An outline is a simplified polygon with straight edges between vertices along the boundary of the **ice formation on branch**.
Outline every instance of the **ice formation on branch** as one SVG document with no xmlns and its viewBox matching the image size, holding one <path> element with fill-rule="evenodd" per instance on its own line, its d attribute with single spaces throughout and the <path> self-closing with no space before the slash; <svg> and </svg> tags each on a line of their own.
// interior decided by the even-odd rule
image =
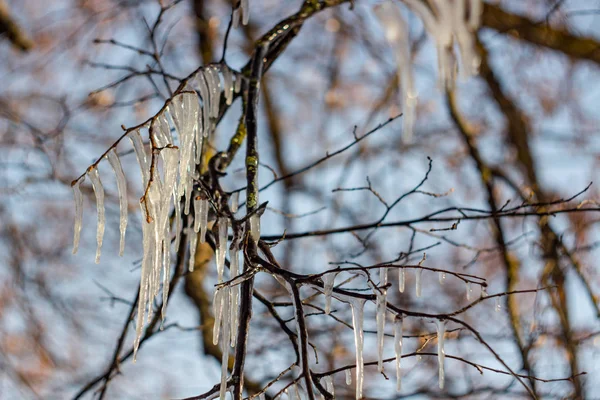
<svg viewBox="0 0 600 400">
<path fill-rule="evenodd" d="M 477 74 L 480 63 L 480 59 L 475 44 L 476 40 L 475 36 L 481 22 L 482 0 L 432 0 L 429 7 L 420 0 L 402 0 L 422 20 L 425 28 L 432 37 L 436 44 L 438 59 L 438 70 L 440 88 L 450 90 L 454 87 L 456 64 L 456 58 L 453 51 L 454 40 L 458 45 L 461 63 L 461 75 L 465 77 Z"/>
<path fill-rule="evenodd" d="M 75 210 L 76 214 L 74 228 L 73 254 L 76 254 L 78 250 L 80 239 L 80 235 L 82 226 L 83 212 L 83 196 L 81 192 L 80 185 L 85 180 L 85 175 L 80 178 L 72 182 L 72 189 L 74 194 L 75 206 Z"/>
<path fill-rule="evenodd" d="M 466 284 L 466 300 L 469 301 L 471 300 L 472 294 L 472 287 L 471 282 L 467 281 Z"/>
<path fill-rule="evenodd" d="M 194 218 L 188 216 L 185 233 L 189 241 L 189 270 L 193 270 L 199 231 L 200 241 L 204 243 L 208 222 L 209 202 L 206 195 L 202 193 L 198 196 L 194 185 L 198 182 L 203 164 L 202 157 L 203 143 L 214 131 L 215 121 L 219 118 L 221 101 L 229 105 L 242 88 L 241 76 L 223 64 L 212 64 L 196 71 L 186 79 L 184 84 L 156 115 L 144 123 L 128 130 L 109 149 L 102 157 L 88 168 L 86 172 L 72 183 L 75 200 L 74 253 L 78 250 L 82 225 L 83 197 L 80 186 L 86 175 L 90 177 L 96 198 L 98 217 L 96 262 L 99 262 L 105 223 L 104 200 L 104 190 L 97 168 L 102 158 L 107 158 L 116 176 L 120 208 L 120 255 L 124 252 L 127 217 L 127 183 L 116 149 L 118 144 L 126 137 L 130 139 L 140 168 L 143 185 L 143 195 L 140 202 L 143 218 L 142 228 L 143 248 L 140 289 L 136 322 L 135 353 L 139 347 L 144 322 L 152 320 L 154 299 L 162 289 L 162 318 L 165 312 L 169 292 L 172 240 L 175 235 L 175 247 L 179 247 L 182 219 L 181 204 L 184 204 L 184 213 L 188 215 L 193 201 L 194 205 Z M 219 224 L 221 240 L 218 252 L 219 277 L 222 281 L 224 261 L 227 244 L 227 219 Z M 227 305 L 219 303 L 219 309 L 230 307 L 226 319 L 233 324 L 239 289 L 231 289 L 231 298 L 227 290 Z M 248 18 L 248 2 L 243 2 L 240 7 L 244 21 Z M 253 237 L 260 237 L 257 217 L 253 222 Z M 234 345 L 235 340 L 230 334 L 225 341 Z M 239 276 L 239 263 L 231 272 Z M 144 141 L 150 145 L 150 153 L 145 147 Z M 147 137 L 142 138 L 142 132 L 147 133 Z M 237 194 L 231 201 L 237 202 Z"/>
<path fill-rule="evenodd" d="M 345 380 L 347 385 L 351 385 L 352 382 L 352 378 L 351 369 L 346 369 L 345 372 Z"/>
<path fill-rule="evenodd" d="M 422 0 L 403 0 L 404 4 L 421 19 L 425 29 L 433 39 L 437 50 L 439 85 L 442 90 L 453 90 L 455 82 L 456 58 L 453 49 L 454 41 L 458 44 L 461 66 L 461 76 L 465 77 L 477 74 L 481 59 L 477 52 L 475 35 L 480 25 L 483 4 L 481 0 L 431 0 L 428 4 Z M 397 5 L 390 0 L 380 5 L 375 7 L 375 13 L 383 27 L 386 39 L 393 48 L 395 59 L 398 66 L 398 80 L 400 84 L 404 107 L 403 124 L 404 137 L 408 142 L 411 138 L 416 114 L 417 96 L 414 83 L 411 59 L 411 50 L 408 26 Z"/>
<path fill-rule="evenodd" d="M 443 285 L 445 283 L 446 277 L 446 273 L 444 272 L 439 272 L 439 283 Z"/>
<path fill-rule="evenodd" d="M 403 134 L 406 141 L 411 141 L 413 127 L 416 115 L 416 111 L 417 95 L 414 86 L 411 58 L 411 50 L 409 38 L 409 29 L 398 7 L 390 1 L 376 7 L 375 12 L 381 23 L 384 29 L 386 39 L 393 48 L 395 59 L 398 66 L 398 79 L 401 89 L 403 100 Z"/>
</svg>

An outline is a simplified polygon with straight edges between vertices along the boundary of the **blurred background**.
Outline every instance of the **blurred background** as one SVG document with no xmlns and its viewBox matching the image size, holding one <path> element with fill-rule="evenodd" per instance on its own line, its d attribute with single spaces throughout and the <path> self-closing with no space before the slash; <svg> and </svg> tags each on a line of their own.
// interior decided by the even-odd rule
<svg viewBox="0 0 600 400">
<path fill-rule="evenodd" d="M 416 265 L 427 253 L 423 266 L 474 275 L 485 279 L 488 294 L 537 289 L 543 290 L 485 300 L 459 314 L 514 371 L 520 373 L 540 398 L 597 398 L 600 387 L 600 336 L 597 183 L 600 148 L 597 106 L 600 102 L 599 0 L 503 0 L 486 2 L 477 36 L 482 62 L 479 75 L 459 80 L 451 97 L 438 88 L 435 46 L 418 18 L 397 1 L 408 22 L 418 102 L 416 122 L 411 142 L 404 140 L 401 117 L 379 126 L 403 111 L 395 58 L 372 9 L 378 0 L 335 1 L 312 15 L 263 78 L 259 111 L 260 181 L 263 185 L 324 158 L 308 171 L 278 181 L 260 194 L 269 204 L 262 218 L 262 234 L 269 239 L 291 235 L 272 249 L 283 268 L 305 275 L 355 263 L 365 266 L 395 260 L 397 265 Z M 143 189 L 134 154 L 125 144 L 118 148 L 129 184 L 130 221 L 124 257 L 118 257 L 119 206 L 115 181 L 106 162 L 98 166 L 107 192 L 107 227 L 101 263 L 94 265 L 96 209 L 92 186 L 84 184 L 84 220 L 80 252 L 71 254 L 75 210 L 70 184 L 122 134 L 122 128 L 139 124 L 156 113 L 183 79 L 198 67 L 221 59 L 232 7 L 231 0 L 0 0 L 0 399 L 54 399 L 83 398 L 138 399 L 186 398 L 210 390 L 220 379 L 220 350 L 212 344 L 211 305 L 216 275 L 211 246 L 199 246 L 195 272 L 182 274 L 171 296 L 164 330 L 152 325 L 134 363 L 113 361 L 131 350 L 135 329 L 129 315 L 138 290 L 142 244 L 138 201 Z M 372 366 L 366 367 L 365 398 L 531 398 L 512 376 L 468 365 L 464 360 L 505 371 L 494 355 L 465 328 L 449 322 L 445 353 L 461 358 L 446 360 L 446 389 L 437 389 L 436 329 L 431 319 L 413 317 L 404 319 L 405 353 L 420 351 L 426 354 L 403 358 L 403 390 L 396 394 L 393 362 L 386 363 L 385 375 Z M 296 359 L 283 323 L 294 329 L 289 294 L 271 276 L 259 273 L 255 284 L 266 302 L 255 301 L 245 379 L 250 393 L 269 384 Z M 310 339 L 315 348 L 314 371 L 323 372 L 354 363 L 354 344 L 349 305 L 334 300 L 332 316 L 322 315 L 324 299 L 316 290 L 305 288 Z M 398 293 L 397 272 L 391 270 L 388 300 L 402 309 L 438 314 L 455 312 L 481 296 L 476 284 L 468 301 L 464 282 L 448 274 L 442 286 L 435 271 L 422 272 L 422 297 L 415 297 L 415 271 L 407 268 L 405 293 Z M 297 13 L 303 1 L 250 0 L 250 23 L 231 31 L 224 60 L 237 71 L 247 63 L 257 40 L 279 22 Z M 243 109 L 239 98 L 219 122 L 211 147 L 225 150 Z M 365 309 L 365 361 L 375 361 L 375 305 L 368 302 Z M 244 159 L 239 154 L 220 183 L 228 191 L 245 186 Z M 336 398 L 354 398 L 354 385 L 346 386 L 343 372 L 334 375 Z M 372 129 L 373 133 L 335 157 L 327 157 Z M 290 380 L 284 375 L 266 393 L 274 397 Z M 385 357 L 394 357 L 391 336 L 385 342 Z M 389 225 L 357 230 L 352 227 L 379 222 Z M 343 232 L 319 234 L 309 232 L 339 228 Z M 490 211 L 507 210 L 501 217 L 492 218 Z M 424 218 L 438 212 L 442 222 Z M 418 191 L 412 191 L 432 169 Z"/>
</svg>

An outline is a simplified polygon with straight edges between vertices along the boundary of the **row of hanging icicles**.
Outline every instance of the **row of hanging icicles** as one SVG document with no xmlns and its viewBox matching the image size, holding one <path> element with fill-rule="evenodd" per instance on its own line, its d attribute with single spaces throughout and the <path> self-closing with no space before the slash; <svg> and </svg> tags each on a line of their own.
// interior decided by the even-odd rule
<svg viewBox="0 0 600 400">
<path fill-rule="evenodd" d="M 340 271 L 328 272 L 322 276 L 323 286 L 322 291 L 325 296 L 325 314 L 329 314 L 331 310 L 331 300 L 333 296 L 340 301 L 350 304 L 352 312 L 352 325 L 355 337 L 356 359 L 355 373 L 356 381 L 356 399 L 362 398 L 364 374 L 364 362 L 363 358 L 364 336 L 363 326 L 364 306 L 366 300 L 333 292 L 335 285 L 335 280 Z M 387 306 L 388 268 L 382 266 L 379 270 L 379 287 L 372 286 L 376 299 L 377 348 L 378 364 L 378 371 L 383 373 L 383 355 Z M 401 360 L 403 345 L 403 324 L 404 316 L 390 313 L 394 326 L 394 345 L 396 364 L 397 392 L 401 391 Z M 444 318 L 436 320 L 437 328 L 439 387 L 443 390 L 445 381 L 444 362 L 445 358 L 444 345 L 444 338 L 446 330 L 446 323 Z M 472 282 L 481 287 L 481 297 L 485 299 L 488 295 L 485 289 L 486 285 L 484 281 L 472 281 L 461 277 L 465 281 L 467 301 L 471 301 L 473 295 Z M 424 269 L 417 267 L 410 267 L 415 269 L 415 296 L 420 298 L 422 290 L 422 273 Z M 404 294 L 406 278 L 406 267 L 398 266 L 398 291 Z M 333 380 L 331 376 L 325 376 L 324 380 L 328 391 L 333 394 Z M 447 272 L 439 271 L 439 283 L 444 284 Z M 495 311 L 501 311 L 500 296 L 495 296 L 496 300 Z M 350 385 L 351 379 L 350 368 L 345 369 L 346 377 L 346 383 Z M 298 392 L 298 387 L 292 387 L 292 392 Z M 297 400 L 291 394 L 290 399 Z"/>
<path fill-rule="evenodd" d="M 162 110 L 143 127 L 129 131 L 80 177 L 72 183 L 76 209 L 73 254 L 78 250 L 83 216 L 83 197 L 80 188 L 86 176 L 90 178 L 95 195 L 98 217 L 96 263 L 99 263 L 105 224 L 104 189 L 96 166 L 106 157 L 116 176 L 120 207 L 120 255 L 124 254 L 125 234 L 127 223 L 127 193 L 126 180 L 116 148 L 124 137 L 130 138 L 140 167 L 145 191 L 140 203 L 142 213 L 143 257 L 134 346 L 134 361 L 139 345 L 143 327 L 153 316 L 153 299 L 158 295 L 162 280 L 162 316 L 164 320 L 169 288 L 172 238 L 178 249 L 182 230 L 181 199 L 187 220 L 185 231 L 189 242 L 189 270 L 193 270 L 197 240 L 204 242 L 208 224 L 209 200 L 201 193 L 194 196 L 193 182 L 199 178 L 198 169 L 203 157 L 203 147 L 214 130 L 222 95 L 229 106 L 240 89 L 242 78 L 227 67 L 219 64 L 206 66 L 188 79 L 185 87 L 166 103 Z M 481 0 L 431 0 L 429 7 L 419 0 L 402 0 L 422 20 L 425 28 L 435 40 L 438 58 L 440 88 L 451 89 L 454 85 L 457 65 L 452 46 L 455 38 L 460 52 L 463 77 L 477 73 L 480 60 L 475 49 L 474 33 L 479 28 L 482 5 Z M 416 111 L 416 93 L 413 82 L 408 27 L 397 5 L 390 1 L 376 7 L 375 12 L 382 24 L 387 39 L 394 48 L 404 102 L 404 136 L 410 139 Z M 225 398 L 229 347 L 235 347 L 238 318 L 239 285 L 229 285 L 215 291 L 213 305 L 215 320 L 213 335 L 214 344 L 218 343 L 220 336 L 223 361 L 220 397 Z M 362 328 L 364 301 L 335 294 L 336 299 L 351 304 L 356 348 L 356 398 L 361 399 L 364 373 L 362 353 L 364 340 Z M 216 221 L 218 233 L 216 255 L 218 282 L 223 283 L 229 219 L 222 217 Z M 383 370 L 382 357 L 386 303 L 385 289 L 377 289 L 377 325 L 378 369 Z M 395 316 L 394 323 L 397 381 L 397 389 L 401 387 L 402 316 Z M 444 387 L 444 344 L 445 322 L 437 321 L 439 375 L 439 387 Z M 230 245 L 230 280 L 239 276 L 239 242 Z M 239 7 L 234 10 L 232 24 L 236 27 L 241 17 L 243 24 L 248 22 L 248 0 L 242 0 Z M 335 273 L 323 276 L 327 313 L 329 313 Z M 260 224 L 257 215 L 251 218 L 251 235 L 255 241 L 260 237 Z M 231 212 L 237 212 L 239 192 L 231 195 Z M 145 147 L 141 132 L 146 132 L 151 146 L 149 155 Z M 328 375 L 325 379 L 327 389 L 333 394 L 333 380 Z M 170 227 L 169 220 L 171 205 L 175 206 L 175 221 Z M 420 295 L 420 277 L 421 269 L 417 269 L 416 292 Z M 404 269 L 400 269 L 400 291 L 404 290 Z M 387 272 L 381 272 L 382 286 L 387 282 Z M 172 131 L 176 132 L 179 146 L 175 145 Z M 347 383 L 351 377 L 347 369 Z M 467 296 L 472 292 L 468 285 Z M 190 211 L 193 204 L 193 218 Z"/>
</svg>

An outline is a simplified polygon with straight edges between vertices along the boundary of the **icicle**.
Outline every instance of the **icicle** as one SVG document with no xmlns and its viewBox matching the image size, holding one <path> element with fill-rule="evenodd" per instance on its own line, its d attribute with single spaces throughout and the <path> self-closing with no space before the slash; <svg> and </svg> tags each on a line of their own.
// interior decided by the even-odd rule
<svg viewBox="0 0 600 400">
<path fill-rule="evenodd" d="M 501 309 L 501 307 L 500 296 L 496 297 L 496 299 L 495 312 L 499 312 Z"/>
<path fill-rule="evenodd" d="M 207 85 L 207 81 L 205 77 L 205 72 L 201 70 L 196 76 L 196 81 L 198 85 L 201 97 L 203 102 L 202 106 L 203 122 L 203 136 L 205 137 L 209 135 L 210 131 L 210 117 L 211 97 L 209 88 Z"/>
<path fill-rule="evenodd" d="M 438 358 L 439 376 L 438 380 L 440 389 L 444 389 L 445 379 L 444 363 L 445 357 L 444 347 L 445 325 L 445 320 L 437 320 L 437 328 L 438 350 Z"/>
<path fill-rule="evenodd" d="M 211 69 L 216 85 L 215 84 L 216 92 L 215 96 L 216 100 L 213 104 L 213 114 L 214 118 L 218 118 L 220 109 L 221 101 L 221 93 L 222 87 L 220 78 L 219 74 L 219 70 L 220 69 L 215 66 L 214 65 Z"/>
<path fill-rule="evenodd" d="M 95 260 L 95 264 L 99 264 L 100 260 L 101 249 L 103 241 L 104 232 L 105 226 L 105 217 L 104 194 L 104 189 L 99 176 L 97 168 L 95 166 L 88 169 L 87 173 L 91 180 L 96 199 L 97 211 L 98 216 L 97 229 L 97 248 Z"/>
<path fill-rule="evenodd" d="M 175 98 L 173 102 L 173 114 L 179 122 L 179 126 L 177 127 L 180 140 L 180 144 L 179 183 L 176 190 L 179 198 L 185 194 L 185 203 L 189 204 L 193 189 L 193 184 L 191 175 L 195 167 L 194 158 L 194 125 L 197 124 L 197 116 L 198 104 L 193 94 L 185 94 Z M 181 103 L 180 107 L 177 105 Z"/>
<path fill-rule="evenodd" d="M 193 181 L 192 179 L 188 179 L 186 183 L 185 192 L 190 194 L 185 196 L 184 207 L 184 213 L 185 215 L 189 215 L 191 201 L 192 197 L 193 187 Z"/>
<path fill-rule="evenodd" d="M 129 132 L 128 136 L 131 141 L 133 145 L 137 160 L 140 167 L 141 172 L 143 180 L 143 186 L 146 187 L 148 183 L 150 175 L 150 170 L 148 162 L 147 156 L 139 130 Z"/>
<path fill-rule="evenodd" d="M 189 250 L 190 254 L 188 264 L 188 268 L 189 272 L 193 272 L 195 267 L 195 256 L 197 248 L 198 235 L 191 228 L 191 219 L 192 218 L 188 217 L 188 225 L 187 232 L 189 243 Z"/>
<path fill-rule="evenodd" d="M 217 289 L 214 294 L 213 301 L 213 314 L 215 318 L 213 328 L 213 344 L 217 345 L 219 341 L 221 322 L 223 316 L 224 296 L 224 289 Z"/>
<path fill-rule="evenodd" d="M 208 66 L 204 69 L 204 76 L 207 84 L 209 100 L 209 107 L 204 106 L 204 112 L 209 114 L 209 116 L 214 118 L 215 103 L 219 101 L 217 94 L 217 84 L 214 74 L 213 76 L 213 71 L 212 67 Z"/>
<path fill-rule="evenodd" d="M 298 385 L 295 383 L 293 383 L 290 388 L 289 393 L 289 399 L 292 400 L 300 400 L 300 395 Z"/>
<path fill-rule="evenodd" d="M 175 215 L 175 246 L 174 244 L 175 249 L 179 249 L 179 246 L 181 237 L 182 223 L 181 209 L 180 198 L 179 200 L 175 194 L 174 195 L 174 200 L 173 198 L 174 203 Z"/>
<path fill-rule="evenodd" d="M 231 204 L 230 209 L 232 213 L 236 213 L 238 211 L 239 201 L 239 192 L 234 192 L 231 196 Z"/>
<path fill-rule="evenodd" d="M 117 184 L 120 209 L 120 246 L 119 255 L 123 257 L 125 244 L 125 236 L 127 224 L 128 211 L 126 182 L 123 170 L 118 156 L 114 148 L 108 152 L 108 160 L 112 168 L 115 173 Z"/>
<path fill-rule="evenodd" d="M 390 1 L 382 4 L 381 6 L 375 8 L 375 13 L 379 19 L 384 28 L 387 41 L 393 47 L 396 61 L 398 65 L 398 78 L 403 96 L 404 113 L 403 120 L 403 136 L 408 143 L 412 140 L 412 134 L 415 118 L 417 96 L 414 87 L 412 68 L 411 51 L 408 26 L 399 9 L 395 4 Z"/>
<path fill-rule="evenodd" d="M 265 396 L 264 393 L 260 393 L 258 397 L 258 400 L 265 400 Z"/>
<path fill-rule="evenodd" d="M 415 274 L 415 284 L 416 288 L 415 289 L 416 293 L 416 297 L 420 297 L 421 296 L 422 288 L 421 278 L 423 270 L 421 268 L 417 268 Z"/>
<path fill-rule="evenodd" d="M 404 292 L 405 288 L 405 270 L 402 266 L 398 271 L 399 275 L 399 292 L 402 293 Z"/>
<path fill-rule="evenodd" d="M 204 243 L 207 229 L 208 225 L 208 221 L 209 203 L 207 199 L 202 199 L 200 205 L 200 209 L 201 211 L 199 216 L 200 220 L 200 243 Z"/>
<path fill-rule="evenodd" d="M 160 178 L 157 172 L 148 189 L 148 196 L 147 201 L 149 204 L 150 216 L 153 220 L 154 246 L 154 252 L 150 292 L 148 322 L 150 322 L 152 315 L 152 299 L 157 295 L 159 290 L 160 274 L 163 259 L 162 254 L 163 246 L 162 244 L 165 232 L 161 225 L 161 206 L 162 202 L 164 185 L 159 185 L 160 181 Z"/>
<path fill-rule="evenodd" d="M 255 243 L 259 244 L 258 243 L 260 239 L 260 216 L 255 213 L 250 218 L 250 232 L 251 236 Z"/>
<path fill-rule="evenodd" d="M 230 332 L 230 321 L 228 317 L 230 312 L 229 307 L 229 287 L 225 287 L 221 290 L 223 291 L 222 300 L 222 311 L 223 317 L 221 321 L 223 325 L 222 330 L 221 346 L 222 356 L 221 384 L 220 389 L 220 399 L 225 400 L 225 396 L 227 385 L 228 361 L 229 356 Z"/>
<path fill-rule="evenodd" d="M 202 206 L 202 200 L 200 196 L 196 196 L 194 199 L 194 229 L 193 229 L 195 233 L 198 233 L 200 229 L 200 218 L 202 210 L 201 208 Z"/>
<path fill-rule="evenodd" d="M 137 351 L 139 347 L 146 307 L 149 296 L 149 281 L 151 270 L 151 266 L 153 250 L 152 235 L 153 229 L 152 222 L 149 222 L 143 197 L 140 202 L 142 217 L 143 257 L 141 271 L 141 277 L 139 291 L 136 324 L 136 336 L 134 342 L 134 361 L 135 363 Z"/>
<path fill-rule="evenodd" d="M 401 359 L 403 343 L 403 317 L 400 315 L 395 317 L 394 324 L 394 345 L 396 361 L 396 372 L 397 384 L 396 388 L 397 392 L 401 392 L 401 380 L 402 376 L 401 371 Z"/>
<path fill-rule="evenodd" d="M 483 0 L 469 0 L 469 18 L 468 25 L 471 31 L 476 32 L 480 25 L 481 21 L 481 17 L 483 9 Z"/>
<path fill-rule="evenodd" d="M 334 272 L 323 275 L 322 278 L 324 286 L 324 292 L 326 304 L 325 307 L 325 314 L 329 314 L 331 310 L 331 297 L 333 290 L 334 285 L 336 276 L 337 276 L 338 272 Z"/>
<path fill-rule="evenodd" d="M 234 91 L 235 93 L 239 93 L 241 91 L 242 83 L 242 77 L 240 74 L 236 74 L 236 77 L 234 85 Z"/>
<path fill-rule="evenodd" d="M 178 165 L 180 161 L 179 156 L 179 151 L 177 147 L 168 147 L 161 151 L 164 161 L 164 183 L 162 189 L 160 201 L 160 212 L 158 216 L 159 220 L 159 228 L 163 230 L 165 236 L 162 240 L 169 240 L 166 236 L 168 232 L 168 226 L 171 200 L 173 196 L 174 189 L 176 185 L 177 181 Z"/>
<path fill-rule="evenodd" d="M 200 123 L 203 117 L 202 109 L 198 105 L 197 114 L 197 120 L 195 121 L 194 128 L 196 129 L 195 136 L 195 143 L 196 151 L 194 161 L 196 165 L 200 165 L 202 160 L 202 152 L 204 133 L 202 124 Z"/>
<path fill-rule="evenodd" d="M 237 338 L 236 336 L 238 325 L 238 307 L 240 292 L 240 285 L 235 285 L 230 288 L 231 314 L 231 347 L 235 347 Z M 234 279 L 235 277 L 239 276 L 240 272 L 239 263 L 239 252 L 238 248 L 234 244 L 230 249 L 230 279 Z"/>
<path fill-rule="evenodd" d="M 226 99 L 226 103 L 227 105 L 231 105 L 233 98 L 234 93 L 233 90 L 233 84 L 232 73 L 230 69 L 226 66 L 224 66 L 221 71 L 222 71 L 224 83 L 224 94 Z"/>
<path fill-rule="evenodd" d="M 383 362 L 383 356 L 385 328 L 385 318 L 387 306 L 386 297 L 387 289 L 381 289 L 381 294 L 379 291 L 375 291 L 376 297 L 377 315 L 376 313 L 377 333 L 377 337 L 378 371 L 382 373 L 384 369 Z"/>
<path fill-rule="evenodd" d="M 352 377 L 351 370 L 350 368 L 345 370 L 345 381 L 347 385 L 351 385 L 352 381 Z"/>
<path fill-rule="evenodd" d="M 332 377 L 330 376 L 325 376 L 324 379 L 326 385 L 326 389 L 332 396 L 335 400 L 335 390 Z"/>
<path fill-rule="evenodd" d="M 218 283 L 223 282 L 223 276 L 227 245 L 227 240 L 228 220 L 226 217 L 222 217 L 217 220 L 218 230 L 218 237 L 216 253 L 216 262 L 218 277 Z"/>
<path fill-rule="evenodd" d="M 239 7 L 237 8 L 235 8 L 232 13 L 232 25 L 233 29 L 234 29 L 238 28 L 240 19 L 240 11 Z"/>
<path fill-rule="evenodd" d="M 363 326 L 364 308 L 365 300 L 352 298 L 350 302 L 352 310 L 352 316 L 355 339 L 356 355 L 356 400 L 361 400 L 362 396 L 364 373 L 364 362 L 363 355 L 364 337 Z"/>
<path fill-rule="evenodd" d="M 241 0 L 241 5 L 242 23 L 243 25 L 247 25 L 249 21 L 249 0 Z"/>
<path fill-rule="evenodd" d="M 466 284 L 466 297 L 467 301 L 470 301 L 472 296 L 472 291 L 471 282 L 467 281 Z"/>
<path fill-rule="evenodd" d="M 83 214 L 83 196 L 80 189 L 80 184 L 86 179 L 84 174 L 82 177 L 77 180 L 72 182 L 71 186 L 74 194 L 76 216 L 75 217 L 74 231 L 73 250 L 73 254 L 76 254 L 78 250 L 80 239 L 80 235 L 82 226 Z"/>
<path fill-rule="evenodd" d="M 486 292 L 486 287 L 482 285 L 481 287 L 480 285 L 481 290 L 480 297 L 483 298 L 487 297 L 488 295 L 487 290 Z"/>
<path fill-rule="evenodd" d="M 446 277 L 446 273 L 444 272 L 439 272 L 439 283 L 443 285 L 445 283 Z"/>
</svg>

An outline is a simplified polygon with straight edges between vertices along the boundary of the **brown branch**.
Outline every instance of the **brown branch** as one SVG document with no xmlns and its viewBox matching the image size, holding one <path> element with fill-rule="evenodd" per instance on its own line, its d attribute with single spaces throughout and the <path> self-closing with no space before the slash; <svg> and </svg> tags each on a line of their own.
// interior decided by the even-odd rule
<svg viewBox="0 0 600 400">
<path fill-rule="evenodd" d="M 486 27 L 511 36 L 516 39 L 521 40 L 543 47 L 561 52 L 568 56 L 577 59 L 588 60 L 600 65 L 600 43 L 596 40 L 590 37 L 579 37 L 562 28 L 554 28 L 545 23 L 539 23 L 527 17 L 521 16 L 507 12 L 500 7 L 486 2 L 482 18 L 482 25 Z"/>
<path fill-rule="evenodd" d="M 0 36 L 6 35 L 8 39 L 13 45 L 16 48 L 24 52 L 30 51 L 34 44 L 23 30 L 16 22 L 10 14 L 7 6 L 4 0 L 0 0 Z"/>
</svg>

